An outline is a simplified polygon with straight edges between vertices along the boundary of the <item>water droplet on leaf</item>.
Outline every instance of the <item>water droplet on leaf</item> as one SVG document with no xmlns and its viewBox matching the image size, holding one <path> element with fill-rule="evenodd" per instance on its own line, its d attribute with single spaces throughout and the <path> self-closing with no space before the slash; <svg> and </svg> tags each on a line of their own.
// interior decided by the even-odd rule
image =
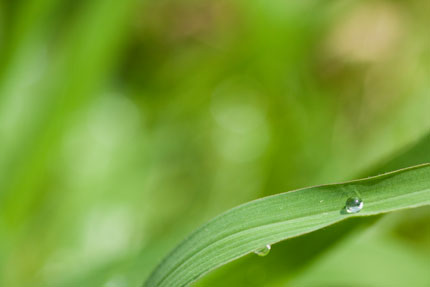
<svg viewBox="0 0 430 287">
<path fill-rule="evenodd" d="M 353 198 L 348 198 L 346 202 L 345 209 L 347 213 L 358 213 L 363 207 L 363 202 L 360 198 L 356 197 L 351 197 Z"/>
<path fill-rule="evenodd" d="M 265 256 L 269 253 L 271 249 L 271 245 L 267 245 L 262 248 L 255 251 L 253 252 L 259 256 Z"/>
</svg>

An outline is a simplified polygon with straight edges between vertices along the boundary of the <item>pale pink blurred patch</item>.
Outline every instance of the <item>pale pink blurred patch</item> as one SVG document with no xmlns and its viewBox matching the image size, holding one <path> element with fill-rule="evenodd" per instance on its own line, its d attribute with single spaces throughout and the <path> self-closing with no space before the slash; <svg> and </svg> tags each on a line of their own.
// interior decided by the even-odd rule
<svg viewBox="0 0 430 287">
<path fill-rule="evenodd" d="M 367 3 L 360 6 L 344 16 L 329 34 L 326 45 L 328 53 L 345 61 L 368 62 L 374 62 L 383 60 L 392 55 L 396 50 L 403 35 L 405 20 L 399 8 L 393 4 L 381 2 L 377 3 Z"/>
</svg>

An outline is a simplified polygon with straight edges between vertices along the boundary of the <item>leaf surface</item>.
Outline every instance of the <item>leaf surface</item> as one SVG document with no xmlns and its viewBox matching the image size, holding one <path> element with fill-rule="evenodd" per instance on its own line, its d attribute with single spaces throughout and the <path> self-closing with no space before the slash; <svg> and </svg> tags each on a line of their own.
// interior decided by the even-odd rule
<svg viewBox="0 0 430 287">
<path fill-rule="evenodd" d="M 220 266 L 254 251 L 268 244 L 273 244 L 277 242 L 311 232 L 351 217 L 373 215 L 401 209 L 421 206 L 430 204 L 430 164 L 425 164 L 369 178 L 336 184 L 318 186 L 306 188 L 270 196 L 246 203 L 230 210 L 208 222 L 193 233 L 166 257 L 164 261 L 160 264 L 145 283 L 146 287 L 159 286 L 186 286 L 208 272 Z M 349 214 L 345 212 L 345 202 L 349 197 L 358 196 L 364 201 L 364 207 L 359 213 Z"/>
</svg>

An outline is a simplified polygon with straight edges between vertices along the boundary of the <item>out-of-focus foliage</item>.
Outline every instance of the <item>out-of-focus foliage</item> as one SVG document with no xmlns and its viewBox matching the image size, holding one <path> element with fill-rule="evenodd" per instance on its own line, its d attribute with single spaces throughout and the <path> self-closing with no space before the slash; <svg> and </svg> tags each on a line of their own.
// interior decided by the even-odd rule
<svg viewBox="0 0 430 287">
<path fill-rule="evenodd" d="M 246 201 L 300 187 L 355 178 L 387 162 L 430 130 L 430 40 L 428 36 L 430 1 L 306 1 L 254 0 L 242 1 L 102 0 L 86 1 L 46 0 L 0 1 L 0 286 L 117 286 L 139 286 L 159 260 L 191 230 L 220 212 Z M 295 269 L 293 264 L 271 254 L 265 259 L 248 257 L 207 277 L 208 286 L 235 284 L 230 286 L 284 286 L 288 282 L 296 284 L 340 284 L 342 277 L 336 275 L 336 263 L 350 262 L 351 256 L 358 255 L 354 270 L 366 279 L 348 282 L 350 286 L 379 286 L 381 274 L 397 273 L 395 283 L 407 282 L 407 274 L 398 272 L 404 266 L 415 270 L 413 286 L 426 286 L 424 253 L 429 255 L 428 208 L 386 218 L 363 233 L 359 229 L 349 232 L 348 224 L 326 230 L 340 234 L 335 242 L 324 232 L 279 244 L 279 252 L 310 265 L 309 269 Z M 417 148 L 393 164 L 398 168 L 427 161 L 428 135 Z M 318 244 L 327 252 L 321 259 L 306 255 L 306 247 Z M 364 262 L 372 261 L 386 263 L 384 273 L 377 273 Z M 276 276 L 267 276 L 265 267 L 271 257 Z M 344 233 L 352 234 L 345 242 L 341 240 Z M 223 280 L 210 280 L 223 273 Z M 390 228 L 383 228 L 386 219 Z"/>
</svg>

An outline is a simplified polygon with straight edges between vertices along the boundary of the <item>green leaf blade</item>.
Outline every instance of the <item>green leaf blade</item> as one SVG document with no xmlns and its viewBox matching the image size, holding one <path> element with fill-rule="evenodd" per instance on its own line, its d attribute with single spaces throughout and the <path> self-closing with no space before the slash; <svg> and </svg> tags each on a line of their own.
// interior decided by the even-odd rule
<svg viewBox="0 0 430 287">
<path fill-rule="evenodd" d="M 254 251 L 263 246 L 308 233 L 353 216 L 367 216 L 401 209 L 421 206 L 430 204 L 430 164 L 425 164 L 374 177 L 338 184 L 324 185 L 301 189 L 271 196 L 252 201 L 232 209 L 208 222 L 196 231 L 175 249 L 157 268 L 144 285 L 148 287 L 157 286 L 186 286 L 210 271 L 220 266 Z M 358 214 L 347 214 L 344 209 L 346 199 L 358 195 L 364 200 L 364 207 Z"/>
</svg>

